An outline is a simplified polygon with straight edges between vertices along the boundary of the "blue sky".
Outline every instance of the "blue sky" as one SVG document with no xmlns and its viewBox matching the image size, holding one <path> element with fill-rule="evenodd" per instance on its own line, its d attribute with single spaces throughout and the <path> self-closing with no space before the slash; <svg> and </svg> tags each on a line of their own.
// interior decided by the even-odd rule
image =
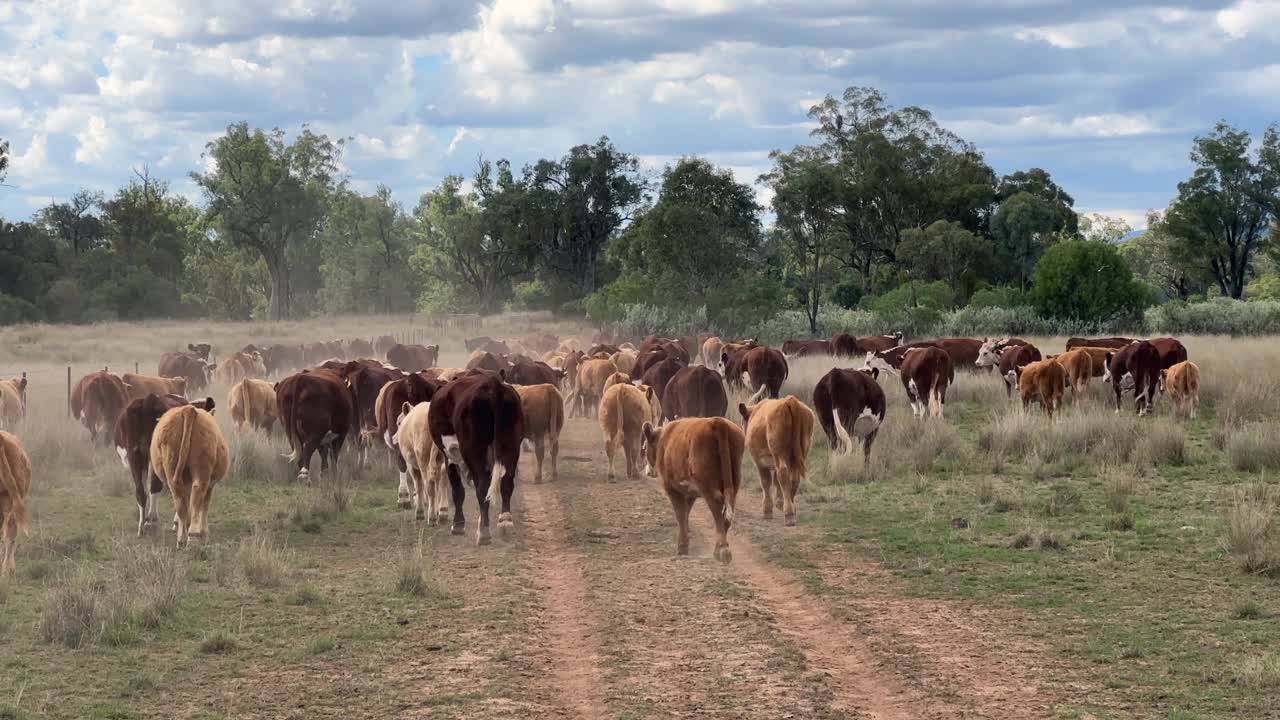
<svg viewBox="0 0 1280 720">
<path fill-rule="evenodd" d="M 835 2 L 812 0 L 421 0 L 170 0 L 15 0 L 0 4 L 0 137 L 11 140 L 12 166 L 6 187 L 0 187 L 0 215 L 17 220 L 83 186 L 106 190 L 121 185 L 142 162 L 196 199 L 186 173 L 202 167 L 202 146 L 234 120 L 291 129 L 306 121 L 317 130 L 351 139 L 343 163 L 358 188 L 389 184 L 408 207 L 447 173 L 471 173 L 479 156 L 509 158 L 518 165 L 606 134 L 655 170 L 682 154 L 703 154 L 750 182 L 768 166 L 767 152 L 805 142 L 810 127 L 804 111 L 816 100 L 853 84 L 877 86 L 894 105 L 923 104 L 945 125 L 978 145 L 998 172 L 1043 166 L 1076 197 L 1078 209 L 1139 219 L 1147 208 L 1163 208 L 1188 170 L 1190 140 L 1222 118 L 1256 132 L 1280 115 L 1280 0 L 1203 1 L 1188 5 L 1090 0 L 866 0 Z"/>
</svg>

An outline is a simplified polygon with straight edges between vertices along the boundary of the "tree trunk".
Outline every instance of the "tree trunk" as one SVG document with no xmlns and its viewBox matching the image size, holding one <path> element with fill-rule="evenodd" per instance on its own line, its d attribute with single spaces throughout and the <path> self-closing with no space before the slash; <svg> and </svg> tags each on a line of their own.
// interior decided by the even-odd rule
<svg viewBox="0 0 1280 720">
<path fill-rule="evenodd" d="M 273 321 L 281 321 L 289 319 L 290 315 L 289 303 L 290 287 L 287 261 L 282 257 L 277 258 L 270 255 L 264 254 L 271 282 L 271 294 L 268 317 Z"/>
</svg>

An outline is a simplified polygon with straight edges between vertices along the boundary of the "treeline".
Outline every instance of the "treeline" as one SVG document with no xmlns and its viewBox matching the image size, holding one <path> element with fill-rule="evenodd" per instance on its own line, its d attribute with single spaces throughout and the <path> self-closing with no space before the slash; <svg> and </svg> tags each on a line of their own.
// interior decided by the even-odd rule
<svg viewBox="0 0 1280 720">
<path fill-rule="evenodd" d="M 429 312 L 496 312 L 510 308 L 585 314 L 599 324 L 621 322 L 629 313 L 697 310 L 718 327 L 754 327 L 781 312 L 802 312 L 808 331 L 819 332 L 832 311 L 857 309 L 919 328 L 961 308 L 1017 308 L 1010 316 L 1089 325 L 1135 325 L 1151 305 L 1214 296 L 1280 298 L 1280 245 L 1271 231 L 1280 208 L 1280 137 L 1269 127 L 1259 141 L 1224 123 L 1193 141 L 1194 169 L 1167 210 L 1150 214 L 1146 231 L 1136 235 L 1120 220 L 1077 214 L 1072 196 L 1044 170 L 1032 168 L 999 176 L 975 146 L 939 125 L 925 108 L 895 108 L 875 89 L 855 87 L 810 109 L 816 127 L 809 143 L 771 154 L 771 167 L 753 186 L 699 157 L 684 157 L 653 178 L 607 138 L 516 169 L 506 160 L 481 160 L 471 178 L 447 177 L 408 210 L 383 186 L 363 194 L 340 171 L 344 142 L 304 128 L 292 136 L 236 124 L 206 147 L 206 170 L 190 174 L 202 194 L 197 207 L 143 171 L 112 195 L 84 191 L 40 210 L 29 222 L 0 222 L 0 322 L 65 322 L 187 316 L 283 319 L 330 313 Z M 8 159 L 0 148 L 0 180 Z"/>
</svg>

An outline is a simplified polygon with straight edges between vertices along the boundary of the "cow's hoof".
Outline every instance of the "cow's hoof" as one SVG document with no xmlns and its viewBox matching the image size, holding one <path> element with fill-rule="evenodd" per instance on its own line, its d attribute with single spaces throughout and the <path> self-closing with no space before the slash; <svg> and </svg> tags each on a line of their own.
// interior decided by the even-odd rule
<svg viewBox="0 0 1280 720">
<path fill-rule="evenodd" d="M 727 546 L 716 549 L 716 559 L 725 564 L 731 563 L 732 559 L 732 555 L 728 547 Z"/>
<path fill-rule="evenodd" d="M 766 506 L 763 511 L 762 515 L 763 519 L 767 520 L 771 520 L 773 517 L 773 510 L 772 506 Z"/>
<path fill-rule="evenodd" d="M 478 531 L 476 541 L 477 546 L 486 546 L 491 544 L 491 537 L 489 531 L 483 530 Z"/>
<path fill-rule="evenodd" d="M 400 498 L 398 502 L 398 507 L 401 509 L 409 509 L 412 507 L 412 503 L 410 499 L 406 498 Z"/>
<path fill-rule="evenodd" d="M 784 516 L 784 525 L 790 527 L 794 527 L 797 523 L 797 518 L 795 513 L 791 513 Z"/>
<path fill-rule="evenodd" d="M 451 535 L 460 536 L 465 534 L 465 526 L 459 525 L 453 525 L 450 531 Z"/>
<path fill-rule="evenodd" d="M 499 514 L 498 521 L 499 527 L 507 528 L 515 526 L 510 512 L 504 512 Z"/>
<path fill-rule="evenodd" d="M 415 514 L 415 521 L 422 521 L 426 520 L 426 514 L 422 510 L 418 510 Z"/>
<path fill-rule="evenodd" d="M 678 546 L 677 551 L 677 556 L 688 556 L 689 552 L 688 546 Z"/>
</svg>

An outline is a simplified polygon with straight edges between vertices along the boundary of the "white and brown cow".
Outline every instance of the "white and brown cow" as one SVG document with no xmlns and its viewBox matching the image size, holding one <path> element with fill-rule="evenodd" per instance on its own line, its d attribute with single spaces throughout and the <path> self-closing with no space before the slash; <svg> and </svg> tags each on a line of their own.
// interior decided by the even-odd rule
<svg viewBox="0 0 1280 720">
<path fill-rule="evenodd" d="M 884 392 L 877 381 L 879 369 L 849 370 L 835 367 L 816 384 L 813 394 L 813 400 L 819 422 L 827 436 L 833 452 L 842 453 L 852 452 L 854 445 L 852 436 L 857 435 L 861 440 L 865 459 L 869 457 L 870 451 L 886 412 L 886 400 Z"/>
<path fill-rule="evenodd" d="M 899 348 L 868 354 L 866 362 L 868 369 L 877 369 L 899 375 L 912 407 L 913 416 L 920 418 L 943 416 L 947 388 L 954 380 L 954 368 L 950 355 L 942 349 L 932 346 L 907 348 L 899 354 Z M 899 358 L 896 368 L 891 358 Z"/>
</svg>

